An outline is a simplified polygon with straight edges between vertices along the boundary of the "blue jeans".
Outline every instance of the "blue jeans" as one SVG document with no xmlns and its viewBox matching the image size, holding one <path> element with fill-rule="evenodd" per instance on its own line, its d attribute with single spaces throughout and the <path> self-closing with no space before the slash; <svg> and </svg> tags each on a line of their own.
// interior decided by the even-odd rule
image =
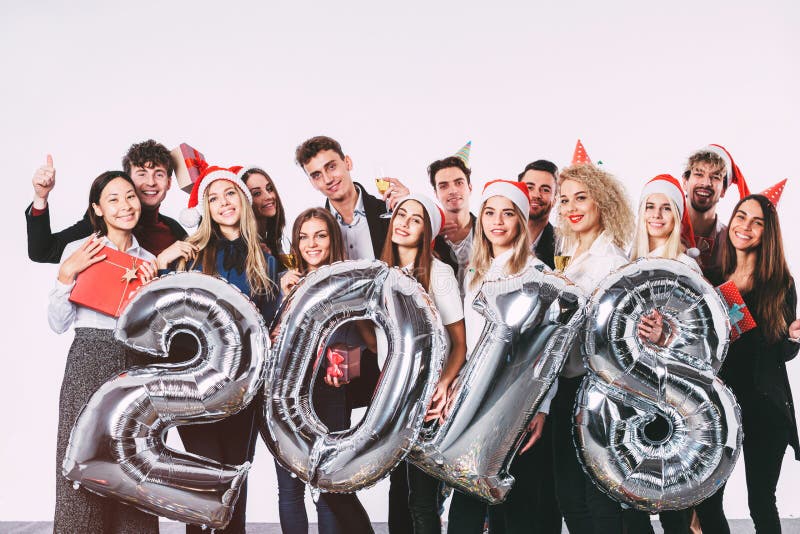
<svg viewBox="0 0 800 534">
<path fill-rule="evenodd" d="M 318 519 L 318 529 L 320 534 L 373 533 L 368 515 L 355 494 L 344 494 L 322 493 L 316 503 Z M 281 527 L 284 534 L 308 534 L 308 520 L 304 504 L 305 492 L 305 484 L 291 475 L 275 461 L 278 482 L 279 512 Z M 313 394 L 314 411 L 331 432 L 350 428 L 350 411 L 346 405 L 346 396 L 344 387 L 336 388 L 317 382 Z"/>
</svg>

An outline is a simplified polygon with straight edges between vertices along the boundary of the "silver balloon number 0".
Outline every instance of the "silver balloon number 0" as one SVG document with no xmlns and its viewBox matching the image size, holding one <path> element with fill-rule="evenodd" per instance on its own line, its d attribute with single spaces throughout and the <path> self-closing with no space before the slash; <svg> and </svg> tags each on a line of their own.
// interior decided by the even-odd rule
<svg viewBox="0 0 800 534">
<path fill-rule="evenodd" d="M 175 334 L 184 333 L 196 338 L 199 351 L 193 359 L 179 364 L 158 364 L 126 371 L 108 381 L 92 396 L 75 423 L 63 466 L 64 476 L 87 489 L 104 496 L 113 497 L 149 512 L 183 522 L 222 528 L 228 523 L 250 464 L 227 465 L 205 458 L 168 449 L 163 440 L 167 430 L 172 426 L 218 421 L 245 408 L 260 390 L 265 370 L 265 357 L 269 344 L 266 327 L 258 310 L 237 288 L 218 278 L 191 272 L 165 276 L 143 287 L 118 320 L 115 337 L 133 350 L 165 358 Z"/>
<path fill-rule="evenodd" d="M 583 382 L 577 398 L 575 436 L 581 462 L 598 486 L 617 500 L 640 510 L 653 512 L 688 508 L 712 495 L 729 477 L 738 456 L 742 439 L 740 410 L 732 393 L 716 376 L 726 354 L 730 328 L 725 307 L 712 287 L 700 275 L 676 260 L 644 259 L 633 263 L 613 273 L 602 282 L 591 298 L 587 317 L 584 354 L 589 373 Z M 663 319 L 663 335 L 654 343 L 640 336 L 637 330 L 644 316 L 651 317 L 655 309 Z"/>
</svg>

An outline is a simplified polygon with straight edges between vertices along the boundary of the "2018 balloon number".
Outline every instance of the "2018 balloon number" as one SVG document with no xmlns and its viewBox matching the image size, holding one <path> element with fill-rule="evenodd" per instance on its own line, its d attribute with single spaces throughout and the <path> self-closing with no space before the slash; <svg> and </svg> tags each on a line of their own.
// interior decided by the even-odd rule
<svg viewBox="0 0 800 534">
<path fill-rule="evenodd" d="M 579 456 L 600 487 L 622 502 L 650 511 L 684 508 L 706 497 L 729 476 L 741 445 L 740 417 L 733 395 L 715 376 L 726 352 L 729 328 L 725 309 L 711 286 L 677 261 L 644 259 L 610 275 L 588 303 L 579 289 L 561 276 L 530 268 L 516 276 L 483 285 L 474 305 L 487 319 L 486 326 L 451 391 L 450 410 L 443 424 L 423 427 L 423 419 L 438 378 L 447 344 L 441 321 L 429 295 L 411 278 L 377 261 L 343 262 L 317 269 L 283 301 L 276 323 L 280 333 L 270 349 L 267 328 L 253 304 L 234 287 L 219 279 L 193 272 L 165 276 L 142 288 L 118 321 L 116 337 L 130 348 L 163 358 L 178 333 L 190 334 L 200 347 L 194 358 L 181 364 L 160 364 L 129 370 L 110 380 L 94 394 L 75 423 L 63 468 L 64 476 L 88 489 L 174 520 L 220 528 L 227 524 L 249 465 L 229 465 L 167 448 L 163 440 L 169 427 L 220 420 L 243 409 L 264 389 L 262 437 L 279 462 L 302 480 L 325 492 L 352 492 L 376 483 L 405 458 L 454 487 L 491 503 L 502 501 L 514 482 L 507 470 L 528 424 L 581 335 L 588 373 L 576 402 L 576 440 Z M 330 433 L 314 412 L 310 398 L 319 353 L 334 330 L 346 322 L 367 319 L 377 326 L 386 342 L 386 358 L 372 401 L 360 423 L 347 431 Z M 658 308 L 673 335 L 663 347 L 652 345 L 636 336 L 637 320 Z"/>
</svg>

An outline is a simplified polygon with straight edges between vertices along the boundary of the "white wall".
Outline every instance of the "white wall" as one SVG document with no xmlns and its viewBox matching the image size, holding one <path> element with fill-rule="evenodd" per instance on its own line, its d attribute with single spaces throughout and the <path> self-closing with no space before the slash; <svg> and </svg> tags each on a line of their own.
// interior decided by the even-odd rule
<svg viewBox="0 0 800 534">
<path fill-rule="evenodd" d="M 625 182 L 633 199 L 644 180 L 662 172 L 678 173 L 691 150 L 715 141 L 728 147 L 756 191 L 790 175 L 797 167 L 799 6 L 791 1 L 654 3 L 624 0 L 615 2 L 526 2 L 527 7 L 473 2 L 332 3 L 246 2 L 222 4 L 208 1 L 110 3 L 6 2 L 0 5 L 1 145 L 9 204 L 2 214 L 7 254 L 2 264 L 4 385 L 0 393 L 3 429 L 0 434 L 0 520 L 48 520 L 52 515 L 57 400 L 70 334 L 56 336 L 46 327 L 45 308 L 57 267 L 27 260 L 23 208 L 30 202 L 32 173 L 51 152 L 57 167 L 57 186 L 51 197 L 53 228 L 60 229 L 82 214 L 90 180 L 104 170 L 117 167 L 129 144 L 153 137 L 171 147 L 186 140 L 218 164 L 261 164 L 273 174 L 291 215 L 322 200 L 293 162 L 293 150 L 303 139 L 322 132 L 338 138 L 355 162 L 354 176 L 369 184 L 378 166 L 426 191 L 425 165 L 473 140 L 472 161 L 476 188 L 494 177 L 514 177 L 528 161 L 542 157 L 567 164 L 579 136 L 593 159 L 600 159 Z M 249 520 L 278 521 L 273 462 L 262 446 L 251 474 Z M 800 245 L 797 240 L 799 184 L 789 182 L 780 210 L 790 264 L 800 269 Z M 797 482 L 800 465 L 787 455 L 777 493 L 783 516 L 800 516 Z M 743 471 L 739 465 L 726 491 L 726 507 L 731 518 L 747 516 Z M 380 485 L 363 496 L 374 521 L 386 520 L 386 486 Z M 175 216 L 188 198 L 178 189 L 171 191 L 162 211 Z M 800 362 L 788 365 L 795 392 L 800 395 Z M 720 207 L 727 217 L 736 196 L 732 191 Z"/>
</svg>

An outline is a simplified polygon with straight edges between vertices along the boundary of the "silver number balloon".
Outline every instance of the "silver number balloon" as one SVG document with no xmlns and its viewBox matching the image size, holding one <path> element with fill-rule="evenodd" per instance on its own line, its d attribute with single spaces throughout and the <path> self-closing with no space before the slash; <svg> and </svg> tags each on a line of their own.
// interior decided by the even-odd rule
<svg viewBox="0 0 800 534">
<path fill-rule="evenodd" d="M 262 316 L 246 296 L 222 279 L 198 273 L 189 272 L 168 275 L 142 287 L 118 320 L 115 336 L 130 348 L 159 357 L 165 357 L 175 333 L 185 333 L 197 338 L 199 350 L 194 359 L 178 364 L 160 364 L 128 370 L 109 380 L 89 400 L 74 425 L 63 466 L 64 475 L 87 489 L 104 496 L 113 497 L 149 512 L 183 522 L 223 528 L 228 522 L 250 464 L 229 465 L 167 448 L 163 440 L 167 430 L 177 425 L 218 421 L 245 408 L 260 389 L 266 367 L 265 357 L 269 342 Z"/>
<path fill-rule="evenodd" d="M 305 482 L 326 492 L 352 492 L 376 483 L 404 458 L 418 434 L 440 372 L 444 349 L 444 332 L 440 319 L 431 299 L 414 279 L 379 261 L 345 261 L 322 267 L 305 278 L 284 300 L 278 315 L 280 332 L 272 350 L 265 390 L 265 427 L 261 434 L 278 461 Z M 314 364 L 317 355 L 335 329 L 348 321 L 367 318 L 378 325 L 386 337 L 388 354 L 372 401 L 360 424 L 346 431 L 330 432 L 314 413 L 310 396 L 315 378 Z"/>
<path fill-rule="evenodd" d="M 728 479 L 738 457 L 742 438 L 740 410 L 732 393 L 716 376 L 726 354 L 730 329 L 726 309 L 713 287 L 698 274 L 677 260 L 643 259 L 610 274 L 591 296 L 586 326 L 585 361 L 590 371 L 582 384 L 576 404 L 575 438 L 581 461 L 598 486 L 617 500 L 638 509 L 652 512 L 687 508 L 709 497 Z M 642 340 L 636 333 L 642 317 L 656 309 L 664 318 L 667 340 L 664 347 Z"/>
<path fill-rule="evenodd" d="M 572 345 L 579 336 L 585 299 L 579 288 L 555 273 L 544 273 L 532 266 L 516 276 L 483 284 L 473 306 L 487 318 L 486 326 L 460 374 L 452 393 L 452 407 L 443 424 L 422 433 L 410 456 L 411 461 L 425 471 L 452 486 L 492 504 L 503 501 L 515 480 L 508 473 L 508 468 L 520 445 L 520 439 L 546 393 L 559 374 Z"/>
</svg>

